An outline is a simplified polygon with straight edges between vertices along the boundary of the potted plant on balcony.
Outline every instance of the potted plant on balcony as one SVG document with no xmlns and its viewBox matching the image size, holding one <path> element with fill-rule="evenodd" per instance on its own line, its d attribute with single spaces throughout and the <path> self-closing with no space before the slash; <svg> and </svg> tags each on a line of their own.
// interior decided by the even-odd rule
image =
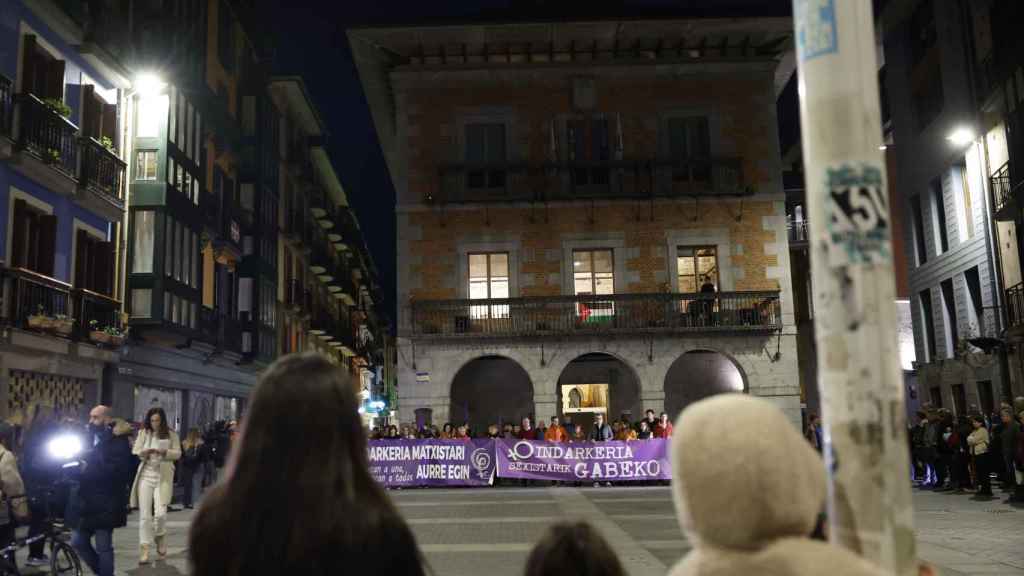
<svg viewBox="0 0 1024 576">
<path fill-rule="evenodd" d="M 102 146 L 108 151 L 116 155 L 116 150 L 114 146 L 112 139 L 106 136 L 101 136 L 99 141 Z"/>
<path fill-rule="evenodd" d="M 123 345 L 126 333 L 118 328 L 113 326 L 109 326 L 103 330 L 107 335 L 109 344 L 113 347 L 119 347 Z"/>
<path fill-rule="evenodd" d="M 89 337 L 92 342 L 99 344 L 106 344 L 110 343 L 110 336 L 104 329 L 100 329 L 98 321 L 94 319 L 89 322 L 90 330 Z"/>
<path fill-rule="evenodd" d="M 44 330 L 50 329 L 53 325 L 53 319 L 46 313 L 43 305 L 39 304 L 35 314 L 29 315 L 28 319 L 28 327 L 33 329 Z"/>
<path fill-rule="evenodd" d="M 51 320 L 51 327 L 59 334 L 68 338 L 73 332 L 75 319 L 63 314 L 57 314 L 55 318 Z"/>
<path fill-rule="evenodd" d="M 59 150 L 55 148 L 48 148 L 43 152 L 42 157 L 43 162 L 47 164 L 59 164 L 62 158 Z"/>
<path fill-rule="evenodd" d="M 56 113 L 66 118 L 70 117 L 71 113 L 71 108 L 60 99 L 54 98 L 48 98 L 43 100 L 44 104 Z"/>
</svg>

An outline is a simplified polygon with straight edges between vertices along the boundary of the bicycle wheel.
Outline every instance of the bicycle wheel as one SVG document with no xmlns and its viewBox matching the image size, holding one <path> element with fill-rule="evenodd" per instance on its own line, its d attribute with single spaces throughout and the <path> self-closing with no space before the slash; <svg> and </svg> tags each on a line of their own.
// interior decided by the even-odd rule
<svg viewBox="0 0 1024 576">
<path fill-rule="evenodd" d="M 53 540 L 51 548 L 51 574 L 69 576 L 81 576 L 82 572 L 80 559 L 75 551 L 68 543 L 58 540 Z"/>
</svg>

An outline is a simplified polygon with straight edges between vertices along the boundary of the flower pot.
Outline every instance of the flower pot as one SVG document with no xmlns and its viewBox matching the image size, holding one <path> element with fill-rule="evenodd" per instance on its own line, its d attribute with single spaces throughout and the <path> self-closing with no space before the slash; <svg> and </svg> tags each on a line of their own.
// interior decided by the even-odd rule
<svg viewBox="0 0 1024 576">
<path fill-rule="evenodd" d="M 73 321 L 63 320 L 57 320 L 53 322 L 53 329 L 59 334 L 66 337 L 70 336 L 72 334 L 74 327 Z"/>
<path fill-rule="evenodd" d="M 114 347 L 119 347 L 123 345 L 124 341 L 124 335 L 108 335 L 109 339 L 109 344 Z"/>
<path fill-rule="evenodd" d="M 110 335 L 105 332 L 101 330 L 92 330 L 90 333 L 90 340 L 97 343 L 108 344 L 110 341 Z"/>
<path fill-rule="evenodd" d="M 28 325 L 30 328 L 43 330 L 52 328 L 53 323 L 53 319 L 44 315 L 32 315 L 28 317 Z"/>
</svg>

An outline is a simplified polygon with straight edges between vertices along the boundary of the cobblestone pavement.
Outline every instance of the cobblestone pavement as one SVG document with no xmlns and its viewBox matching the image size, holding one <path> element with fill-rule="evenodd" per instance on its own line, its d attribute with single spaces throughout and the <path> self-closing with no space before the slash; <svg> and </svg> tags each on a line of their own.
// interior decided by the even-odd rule
<svg viewBox="0 0 1024 576">
<path fill-rule="evenodd" d="M 597 527 L 613 545 L 632 576 L 664 575 L 689 547 L 678 528 L 668 487 L 606 487 L 598 488 L 539 487 L 521 488 L 414 490 L 389 492 L 410 525 L 434 573 L 447 576 L 478 574 L 509 576 L 521 574 L 528 552 L 549 524 L 564 519 L 583 518 Z M 979 503 L 965 496 L 916 491 L 914 496 L 920 556 L 938 566 L 943 575 L 997 574 L 1003 576 L 1024 576 L 1024 509 L 1011 507 L 1000 500 Z M 137 566 L 138 518 L 134 513 L 128 527 L 114 531 L 118 575 L 165 576 L 187 574 L 186 543 L 191 511 L 177 511 L 168 515 L 169 555 L 167 561 L 143 567 Z"/>
</svg>

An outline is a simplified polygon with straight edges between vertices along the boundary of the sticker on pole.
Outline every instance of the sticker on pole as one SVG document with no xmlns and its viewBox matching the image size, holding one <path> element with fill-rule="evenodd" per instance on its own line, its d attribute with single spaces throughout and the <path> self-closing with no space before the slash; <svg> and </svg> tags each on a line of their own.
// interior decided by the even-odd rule
<svg viewBox="0 0 1024 576">
<path fill-rule="evenodd" d="M 829 265 L 834 268 L 851 265 L 888 263 L 891 259 L 889 233 L 890 222 L 887 193 L 881 167 L 866 164 L 843 164 L 827 169 L 825 203 L 828 234 L 827 241 Z"/>
<path fill-rule="evenodd" d="M 837 38 L 834 0 L 794 0 L 794 16 L 796 20 L 797 45 L 800 62 L 804 62 L 826 54 L 837 52 Z"/>
</svg>

